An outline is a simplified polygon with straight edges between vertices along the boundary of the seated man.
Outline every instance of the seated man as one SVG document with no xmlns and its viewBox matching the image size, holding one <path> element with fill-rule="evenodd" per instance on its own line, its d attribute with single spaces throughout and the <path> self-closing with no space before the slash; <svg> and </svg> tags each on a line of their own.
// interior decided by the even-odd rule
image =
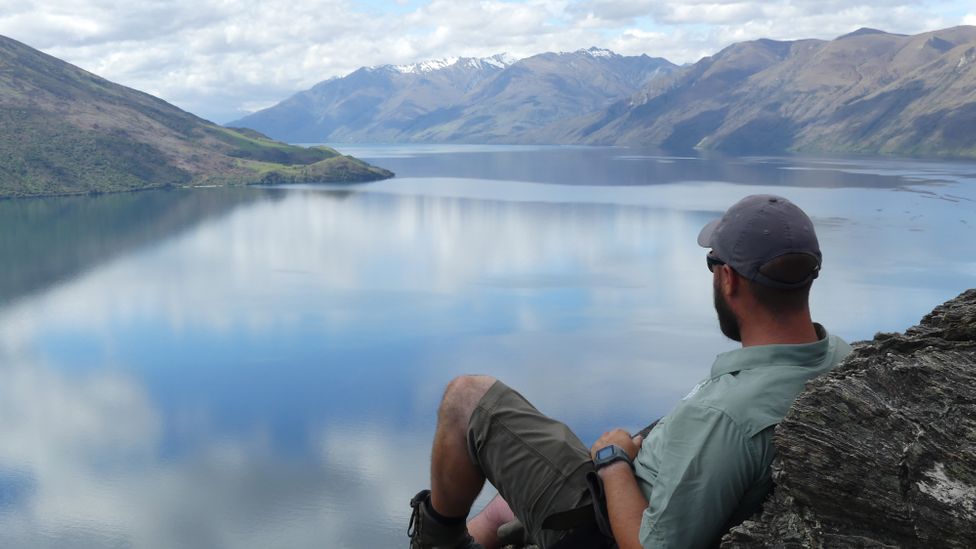
<svg viewBox="0 0 976 549">
<path fill-rule="evenodd" d="M 722 332 L 743 347 L 717 356 L 708 378 L 699 383 L 650 432 L 645 441 L 620 429 L 607 432 L 589 449 L 563 424 L 541 414 L 519 394 L 490 376 L 461 376 L 450 383 L 441 402 L 433 446 L 430 491 L 424 490 L 412 500 L 411 549 L 495 547 L 497 526 L 517 516 L 532 541 L 544 548 L 555 545 L 593 547 L 593 541 L 571 543 L 574 537 L 593 532 L 595 513 L 579 512 L 605 508 L 609 521 L 595 545 L 616 543 L 620 548 L 690 548 L 714 546 L 726 530 L 759 510 L 772 485 L 770 467 L 775 451 L 772 441 L 773 427 L 783 418 L 806 381 L 835 367 L 851 349 L 848 344 L 811 321 L 808 303 L 809 290 L 821 267 L 821 254 L 812 223 L 804 212 L 784 198 L 770 195 L 748 196 L 702 229 L 697 242 L 708 249 L 706 265 L 713 274 L 714 302 Z M 466 526 L 466 518 L 486 479 L 497 488 L 500 495 Z"/>
</svg>

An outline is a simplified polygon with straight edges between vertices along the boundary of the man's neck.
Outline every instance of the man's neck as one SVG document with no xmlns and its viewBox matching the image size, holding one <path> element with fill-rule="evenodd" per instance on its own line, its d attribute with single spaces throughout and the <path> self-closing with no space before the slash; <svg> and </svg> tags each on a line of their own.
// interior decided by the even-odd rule
<svg viewBox="0 0 976 549">
<path fill-rule="evenodd" d="M 776 344 L 804 344 L 818 341 L 819 337 L 809 314 L 804 314 L 785 319 L 776 320 L 772 319 L 761 322 L 755 322 L 740 326 L 742 347 Z"/>
</svg>

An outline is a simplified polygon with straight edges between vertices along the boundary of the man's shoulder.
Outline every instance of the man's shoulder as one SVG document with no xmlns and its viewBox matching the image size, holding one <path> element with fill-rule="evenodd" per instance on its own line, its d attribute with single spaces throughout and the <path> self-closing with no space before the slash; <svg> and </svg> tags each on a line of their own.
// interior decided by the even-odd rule
<svg viewBox="0 0 976 549">
<path fill-rule="evenodd" d="M 819 365 L 772 364 L 767 367 L 752 368 L 728 373 L 714 377 L 699 391 L 690 398 L 696 405 L 717 409 L 726 415 L 750 437 L 783 419 L 797 396 L 810 380 L 832 370 L 850 351 L 850 346 L 839 337 L 829 336 L 827 354 Z"/>
<path fill-rule="evenodd" d="M 712 418 L 713 423 L 726 423 L 736 427 L 746 439 L 762 429 L 753 424 L 752 418 L 755 414 L 753 407 L 758 404 L 764 408 L 769 404 L 756 401 L 765 397 L 761 378 L 747 373 L 740 373 L 739 375 L 725 374 L 709 380 L 701 389 L 673 410 L 672 421 L 683 422 L 695 421 L 705 417 Z"/>
</svg>

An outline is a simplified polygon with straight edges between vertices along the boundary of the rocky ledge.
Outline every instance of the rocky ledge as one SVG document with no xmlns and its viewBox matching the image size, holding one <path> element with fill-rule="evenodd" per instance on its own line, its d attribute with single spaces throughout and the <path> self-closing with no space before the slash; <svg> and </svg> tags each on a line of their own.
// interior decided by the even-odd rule
<svg viewBox="0 0 976 549">
<path fill-rule="evenodd" d="M 976 542 L 976 289 L 969 290 L 935 309 L 903 334 L 879 334 L 871 341 L 856 344 L 853 352 L 838 369 L 811 382 L 776 431 L 777 461 L 773 464 L 776 488 L 761 514 L 733 529 L 722 539 L 722 548 L 770 547 L 797 548 L 871 547 L 973 547 Z"/>
</svg>

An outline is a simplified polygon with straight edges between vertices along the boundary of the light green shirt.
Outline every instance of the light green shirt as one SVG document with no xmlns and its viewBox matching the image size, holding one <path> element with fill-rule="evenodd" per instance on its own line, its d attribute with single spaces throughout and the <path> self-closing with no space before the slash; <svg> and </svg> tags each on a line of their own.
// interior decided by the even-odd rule
<svg viewBox="0 0 976 549">
<path fill-rule="evenodd" d="M 820 340 L 811 344 L 751 346 L 718 355 L 712 367 L 710 377 L 697 385 L 648 435 L 635 462 L 638 484 L 650 503 L 643 516 L 639 537 L 644 548 L 676 548 L 685 549 L 714 546 L 727 527 L 746 518 L 758 510 L 772 486 L 770 466 L 775 454 L 772 438 L 772 427 L 783 419 L 795 398 L 808 380 L 833 368 L 850 352 L 851 347 L 838 337 L 828 335 L 821 325 L 816 325 Z"/>
</svg>

